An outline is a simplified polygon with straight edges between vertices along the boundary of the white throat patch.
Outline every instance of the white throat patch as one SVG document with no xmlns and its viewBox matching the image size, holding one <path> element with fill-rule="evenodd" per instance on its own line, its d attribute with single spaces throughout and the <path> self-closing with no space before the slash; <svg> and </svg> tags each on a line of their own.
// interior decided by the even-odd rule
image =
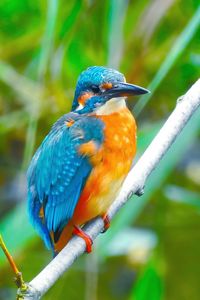
<svg viewBox="0 0 200 300">
<path fill-rule="evenodd" d="M 112 113 L 116 112 L 126 107 L 125 97 L 119 97 L 117 98 L 113 98 L 108 101 L 103 105 L 95 110 L 95 114 L 98 115 L 108 115 Z"/>
</svg>

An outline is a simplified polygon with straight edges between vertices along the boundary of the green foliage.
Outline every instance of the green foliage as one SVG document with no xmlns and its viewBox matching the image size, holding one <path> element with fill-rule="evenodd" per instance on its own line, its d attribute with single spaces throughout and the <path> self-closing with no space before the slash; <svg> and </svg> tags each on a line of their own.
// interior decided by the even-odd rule
<svg viewBox="0 0 200 300">
<path fill-rule="evenodd" d="M 163 299 L 163 283 L 161 278 L 156 268 L 155 263 L 151 262 L 145 267 L 145 268 L 142 273 L 133 290 L 132 294 L 130 298 L 132 300 L 144 300 L 148 299 L 155 300 L 159 300 Z"/>
<path fill-rule="evenodd" d="M 146 96 L 148 97 L 141 97 L 140 101 L 137 103 L 134 109 L 134 110 L 137 116 L 142 110 L 148 102 L 153 95 L 156 90 L 159 86 L 161 82 L 173 66 L 184 50 L 188 44 L 194 36 L 199 27 L 200 13 L 200 6 L 188 24 L 184 29 L 175 42 L 173 46 L 170 51 L 166 57 L 165 61 L 162 64 L 152 81 L 148 87 L 148 88 L 151 92 L 152 93 Z"/>
</svg>

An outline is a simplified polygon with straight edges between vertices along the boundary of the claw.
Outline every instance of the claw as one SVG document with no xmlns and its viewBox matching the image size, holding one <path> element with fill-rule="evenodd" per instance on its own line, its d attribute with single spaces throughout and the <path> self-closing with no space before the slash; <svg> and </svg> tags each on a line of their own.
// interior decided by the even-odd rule
<svg viewBox="0 0 200 300">
<path fill-rule="evenodd" d="M 73 234 L 78 236 L 82 238 L 82 240 L 83 238 L 86 244 L 86 252 L 89 253 L 92 251 L 92 246 L 93 242 L 90 236 L 84 232 L 81 228 L 75 225 L 74 226 Z"/>
<path fill-rule="evenodd" d="M 110 220 L 108 215 L 106 214 L 105 213 L 102 217 L 104 224 L 104 228 L 102 232 L 103 233 L 105 233 L 108 229 L 110 226 Z"/>
</svg>

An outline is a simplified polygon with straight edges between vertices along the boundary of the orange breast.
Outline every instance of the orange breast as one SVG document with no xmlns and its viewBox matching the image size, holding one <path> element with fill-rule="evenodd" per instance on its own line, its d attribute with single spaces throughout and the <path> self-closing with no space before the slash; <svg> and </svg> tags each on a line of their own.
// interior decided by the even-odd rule
<svg viewBox="0 0 200 300">
<path fill-rule="evenodd" d="M 96 116 L 104 122 L 105 126 L 104 130 L 105 138 L 103 145 L 91 158 L 91 162 L 94 167 L 87 181 L 76 208 L 74 214 L 72 222 L 77 225 L 80 225 L 97 216 L 105 213 L 117 195 L 125 178 L 131 167 L 133 158 L 136 151 L 136 124 L 131 112 L 126 108 L 120 109 L 120 111 L 107 115 Z"/>
</svg>

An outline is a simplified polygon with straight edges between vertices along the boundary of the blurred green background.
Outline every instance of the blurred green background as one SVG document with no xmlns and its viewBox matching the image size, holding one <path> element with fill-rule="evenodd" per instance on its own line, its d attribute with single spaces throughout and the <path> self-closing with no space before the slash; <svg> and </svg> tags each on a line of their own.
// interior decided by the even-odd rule
<svg viewBox="0 0 200 300">
<path fill-rule="evenodd" d="M 126 75 L 127 81 L 149 88 L 153 92 L 148 96 L 133 101 L 130 107 L 136 116 L 138 124 L 138 158 L 146 148 L 175 106 L 177 98 L 185 93 L 200 76 L 200 3 L 196 0 L 136 0 L 75 1 L 57 0 L 0 0 L 0 152 L 0 231 L 23 273 L 25 280 L 29 281 L 51 260 L 51 256 L 29 223 L 26 210 L 26 185 L 25 172 L 34 151 L 48 132 L 54 121 L 63 114 L 69 111 L 77 78 L 80 72 L 91 65 L 105 65 L 119 69 Z M 199 281 L 200 275 L 200 112 L 198 111 L 148 181 L 145 193 L 141 198 L 133 197 L 112 222 L 111 230 L 97 239 L 93 254 L 82 256 L 42 299 L 119 300 L 170 300 L 199 299 L 200 285 Z M 13 282 L 13 276 L 3 255 L 0 250 L 0 300 L 9 300 L 15 298 L 16 289 Z"/>
</svg>

